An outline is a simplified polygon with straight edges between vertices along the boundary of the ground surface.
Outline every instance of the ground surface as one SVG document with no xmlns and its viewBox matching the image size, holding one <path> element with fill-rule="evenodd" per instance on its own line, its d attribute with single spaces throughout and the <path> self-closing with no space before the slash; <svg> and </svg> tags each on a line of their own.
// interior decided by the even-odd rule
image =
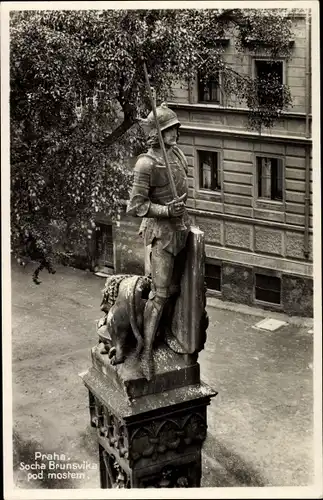
<svg viewBox="0 0 323 500">
<path fill-rule="evenodd" d="M 208 306 L 210 322 L 206 347 L 199 357 L 202 379 L 219 392 L 208 409 L 208 436 L 204 446 L 202 486 L 294 486 L 311 484 L 312 478 L 312 335 L 308 333 L 309 326 L 288 325 L 275 332 L 258 331 L 252 328 L 260 319 L 259 312 L 248 308 L 248 314 L 217 307 Z M 23 269 L 17 265 L 12 266 L 12 330 L 14 453 L 14 477 L 16 486 L 22 488 L 99 488 L 98 459 L 95 432 L 89 425 L 88 394 L 78 374 L 90 366 L 90 348 L 96 343 L 95 320 L 101 316 L 99 308 L 104 280 L 88 272 L 61 267 L 55 276 L 42 273 L 42 284 L 38 286 L 31 281 L 32 266 Z M 32 464 L 37 451 L 43 454 L 62 453 L 72 461 L 80 464 L 84 461 L 91 465 L 82 479 L 61 479 L 27 480 L 27 471 L 22 469 L 21 463 Z"/>
</svg>

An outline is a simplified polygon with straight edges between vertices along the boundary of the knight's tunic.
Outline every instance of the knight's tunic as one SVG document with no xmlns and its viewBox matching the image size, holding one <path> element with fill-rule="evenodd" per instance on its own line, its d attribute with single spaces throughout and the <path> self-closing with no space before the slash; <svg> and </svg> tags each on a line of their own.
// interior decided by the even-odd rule
<svg viewBox="0 0 323 500">
<path fill-rule="evenodd" d="M 188 215 L 185 210 L 184 216 L 173 218 L 155 215 L 159 206 L 166 207 L 174 198 L 168 176 L 167 168 L 162 160 L 158 157 L 152 148 L 147 153 L 139 156 L 134 169 L 134 180 L 127 211 L 131 215 L 145 218 L 143 222 L 145 237 L 145 244 L 149 245 L 156 239 L 160 240 L 163 248 L 174 255 L 177 255 L 185 246 L 190 224 Z M 184 154 L 176 145 L 168 151 L 168 159 L 176 188 L 178 197 L 184 196 L 184 201 L 186 200 L 188 193 L 187 173 L 188 167 Z"/>
</svg>

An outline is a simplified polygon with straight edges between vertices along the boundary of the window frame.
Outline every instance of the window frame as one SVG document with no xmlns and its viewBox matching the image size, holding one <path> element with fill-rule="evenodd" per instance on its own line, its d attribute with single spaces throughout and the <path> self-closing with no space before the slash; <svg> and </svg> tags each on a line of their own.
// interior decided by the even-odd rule
<svg viewBox="0 0 323 500">
<path fill-rule="evenodd" d="M 284 199 L 283 184 L 284 184 L 283 179 L 283 167 L 282 160 L 274 156 L 264 156 L 256 154 L 256 181 L 257 199 L 263 201 L 272 201 L 282 203 Z M 259 169 L 259 159 L 266 159 L 270 161 L 275 160 L 277 165 L 277 171 L 280 167 L 281 171 L 281 198 L 272 198 L 272 187 L 273 175 L 271 169 L 270 178 L 271 180 L 270 185 L 271 191 L 270 198 L 263 196 L 259 196 L 259 183 L 263 176 L 263 165 L 261 164 Z M 259 171 L 261 172 L 261 178 L 259 175 Z M 279 178 L 279 176 L 276 177 Z"/>
<path fill-rule="evenodd" d="M 253 293 L 252 291 L 253 298 L 253 302 L 258 305 L 263 305 L 261 306 L 275 308 L 278 310 L 283 310 L 283 289 L 282 272 L 273 270 L 254 267 L 253 270 Z M 256 275 L 258 274 L 264 276 L 272 277 L 276 278 L 280 280 L 280 303 L 269 302 L 256 298 Z"/>
<path fill-rule="evenodd" d="M 221 108 L 225 105 L 227 99 L 224 93 L 221 89 L 222 79 L 222 75 L 220 70 L 219 79 L 219 84 L 220 88 L 219 95 L 219 101 L 215 102 L 216 101 L 199 101 L 199 76 L 196 72 L 196 74 L 191 86 L 189 84 L 189 104 L 199 104 L 204 107 L 213 109 L 218 107 Z"/>
<path fill-rule="evenodd" d="M 208 105 L 209 104 L 215 106 L 213 105 L 217 105 L 219 106 L 223 104 L 223 99 L 221 90 L 222 76 L 220 69 L 219 71 L 219 75 L 218 82 L 219 80 L 218 88 L 219 98 L 217 101 L 209 100 L 200 100 L 200 87 L 201 83 L 199 77 L 199 73 L 197 74 L 196 79 L 196 103 Z M 213 81 L 210 78 L 209 82 Z"/>
<path fill-rule="evenodd" d="M 220 296 L 222 295 L 223 277 L 223 268 L 222 261 L 215 260 L 210 258 L 206 257 L 205 262 L 205 266 L 204 271 L 205 271 L 206 266 L 207 265 L 215 266 L 220 268 L 220 290 L 210 289 L 212 288 L 207 288 L 207 292 L 206 292 L 208 296 Z M 204 279 L 206 286 L 206 276 L 205 272 L 204 273 Z"/>
<path fill-rule="evenodd" d="M 254 202 L 256 208 L 262 208 L 270 210 L 275 207 L 275 210 L 281 211 L 285 210 L 286 197 L 285 182 L 285 157 L 281 155 L 272 153 L 266 153 L 254 151 L 254 156 L 254 190 L 253 194 Z M 282 174 L 282 200 L 274 200 L 270 198 L 262 198 L 258 197 L 258 168 L 257 157 L 273 159 L 277 159 L 281 162 Z"/>
<path fill-rule="evenodd" d="M 256 79 L 257 77 L 257 71 L 256 62 L 259 61 L 273 61 L 276 63 L 281 62 L 282 64 L 282 84 L 284 85 L 288 85 L 287 78 L 287 62 L 285 57 L 281 57 L 277 59 L 273 60 L 270 56 L 262 55 L 254 55 L 256 56 L 251 56 L 251 75 L 252 79 Z"/>
<path fill-rule="evenodd" d="M 253 79 L 257 78 L 256 60 L 257 61 L 272 61 L 274 60 L 269 56 L 264 56 L 258 55 L 260 56 L 254 55 L 256 56 L 252 56 L 251 61 L 252 59 L 251 70 L 251 75 Z M 281 62 L 282 64 L 282 77 L 283 81 L 282 83 L 287 86 L 287 62 L 285 57 L 281 57 L 273 61 L 275 62 L 276 63 Z"/>
<path fill-rule="evenodd" d="M 196 164 L 195 174 L 197 181 L 197 192 L 202 195 L 205 195 L 222 199 L 223 195 L 223 153 L 222 149 L 205 146 L 199 146 L 195 148 L 195 166 Z M 218 176 L 220 180 L 220 188 L 215 190 L 204 188 L 201 185 L 201 175 L 200 154 L 201 152 L 217 154 L 217 164 Z"/>
</svg>

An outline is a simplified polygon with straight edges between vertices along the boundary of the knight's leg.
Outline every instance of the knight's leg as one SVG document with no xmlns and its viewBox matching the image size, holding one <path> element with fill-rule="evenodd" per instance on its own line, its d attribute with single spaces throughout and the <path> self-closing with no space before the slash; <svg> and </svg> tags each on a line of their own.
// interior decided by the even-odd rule
<svg viewBox="0 0 323 500">
<path fill-rule="evenodd" d="M 153 344 L 165 304 L 169 296 L 169 288 L 172 278 L 174 263 L 174 258 L 172 254 L 162 249 L 162 243 L 156 239 L 152 246 L 151 261 L 151 270 L 153 286 L 154 291 L 151 296 L 147 301 L 144 313 L 144 348 L 142 358 L 142 368 L 145 376 L 149 381 L 154 374 L 153 353 Z"/>
<path fill-rule="evenodd" d="M 154 298 L 147 301 L 144 313 L 144 347 L 141 360 L 141 364 L 143 372 L 147 380 L 149 380 L 153 377 L 154 373 L 153 354 L 153 344 L 165 303 L 167 299 L 162 297 L 155 296 Z"/>
</svg>

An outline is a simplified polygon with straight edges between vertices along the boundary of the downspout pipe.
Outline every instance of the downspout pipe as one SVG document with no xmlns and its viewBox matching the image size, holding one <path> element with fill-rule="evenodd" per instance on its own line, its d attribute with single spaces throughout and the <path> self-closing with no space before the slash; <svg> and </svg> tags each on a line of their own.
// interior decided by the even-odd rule
<svg viewBox="0 0 323 500">
<path fill-rule="evenodd" d="M 305 132 L 306 138 L 311 138 L 310 127 L 311 97 L 311 16 L 310 9 L 306 9 L 306 35 L 305 39 L 306 43 L 306 57 L 305 62 L 306 66 L 305 79 L 305 102 L 306 110 L 305 108 L 306 115 Z M 309 229 L 310 207 L 310 157 L 311 145 L 306 143 L 305 150 L 305 200 L 304 213 L 305 217 L 304 226 L 304 257 L 309 260 Z"/>
</svg>

